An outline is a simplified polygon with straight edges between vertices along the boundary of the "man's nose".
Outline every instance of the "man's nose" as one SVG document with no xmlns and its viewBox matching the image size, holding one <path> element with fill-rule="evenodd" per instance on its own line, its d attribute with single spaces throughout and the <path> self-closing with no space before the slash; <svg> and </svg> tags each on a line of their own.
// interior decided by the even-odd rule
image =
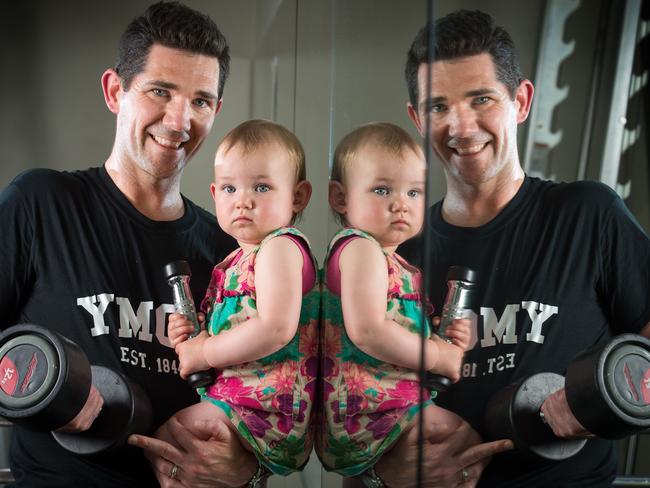
<svg viewBox="0 0 650 488">
<path fill-rule="evenodd" d="M 475 111 L 468 107 L 460 106 L 450 110 L 447 118 L 449 137 L 464 137 L 472 134 L 477 131 L 477 123 Z"/>
<path fill-rule="evenodd" d="M 181 98 L 177 98 L 169 101 L 165 107 L 165 115 L 162 123 L 170 130 L 180 132 L 185 132 L 189 131 L 191 124 L 191 109 L 188 102 Z"/>
</svg>

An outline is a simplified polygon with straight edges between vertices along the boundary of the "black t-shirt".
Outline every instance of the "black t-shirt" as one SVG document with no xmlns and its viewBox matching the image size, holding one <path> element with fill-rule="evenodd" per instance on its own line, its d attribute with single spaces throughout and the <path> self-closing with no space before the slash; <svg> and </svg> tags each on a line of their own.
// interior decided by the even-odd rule
<svg viewBox="0 0 650 488">
<path fill-rule="evenodd" d="M 441 215 L 442 201 L 433 206 L 427 218 L 430 237 L 430 296 L 438 315 L 447 292 L 446 273 L 450 265 L 464 265 L 478 271 L 474 310 L 478 342 L 466 354 L 461 381 L 439 397 L 436 403 L 459 414 L 485 436 L 484 417 L 486 403 L 495 392 L 512 382 L 538 372 L 564 373 L 569 362 L 583 349 L 608 340 L 612 335 L 627 332 L 638 333 L 650 319 L 650 243 L 647 236 L 616 194 L 606 186 L 596 182 L 555 183 L 527 177 L 516 195 L 495 219 L 480 227 L 464 228 L 446 224 Z M 546 462 L 514 451 L 496 456 L 485 471 L 480 486 L 608 486 L 616 468 L 612 442 L 592 439 L 579 454 L 563 462 Z M 419 264 L 424 239 L 404 244 L 398 252 Z"/>
<path fill-rule="evenodd" d="M 194 299 L 199 304 L 210 278 L 212 267 L 235 247 L 235 242 L 220 230 L 214 217 L 185 198 L 185 215 L 176 221 L 158 222 L 146 218 L 132 206 L 102 168 L 71 172 L 33 170 L 20 174 L 0 195 L 0 221 L 3 227 L 0 237 L 0 325 L 2 329 L 18 323 L 33 323 L 55 330 L 77 343 L 92 363 L 115 369 L 143 387 L 152 402 L 154 429 L 178 410 L 196 402 L 199 396 L 179 377 L 177 357 L 167 338 L 167 317 L 174 309 L 171 289 L 163 275 L 164 264 L 182 258 L 189 262 L 193 273 L 190 282 Z M 59 447 L 49 434 L 15 426 L 10 455 L 10 463 L 18 486 L 113 486 L 158 486 L 142 450 L 126 446 L 113 452 L 87 457 L 76 456 Z"/>
</svg>

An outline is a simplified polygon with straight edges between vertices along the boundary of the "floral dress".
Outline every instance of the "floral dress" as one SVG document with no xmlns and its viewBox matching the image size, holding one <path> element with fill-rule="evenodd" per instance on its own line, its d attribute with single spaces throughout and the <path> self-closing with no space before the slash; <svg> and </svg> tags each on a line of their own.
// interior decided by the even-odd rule
<svg viewBox="0 0 650 488">
<path fill-rule="evenodd" d="M 318 335 L 319 287 L 317 279 L 311 290 L 303 296 L 298 330 L 292 340 L 279 351 L 257 360 L 219 370 L 214 385 L 199 390 L 202 400 L 211 402 L 223 410 L 243 437 L 250 444 L 259 460 L 275 474 L 286 475 L 303 467 L 309 457 L 313 443 L 313 433 L 310 427 L 312 410 L 315 400 L 318 363 Z M 270 239 L 283 235 L 291 235 L 295 241 L 301 244 L 312 262 L 303 265 L 317 267 L 305 236 L 295 228 L 287 227 L 274 231 L 247 254 L 239 248 L 214 268 L 211 281 L 201 307 L 207 314 L 207 330 L 212 336 L 235 327 L 256 315 L 255 263 L 258 252 Z"/>
<path fill-rule="evenodd" d="M 371 235 L 357 229 L 347 228 L 336 233 L 329 245 L 323 271 L 321 339 L 322 343 L 321 384 L 323 412 L 316 448 L 320 459 L 326 469 L 335 471 L 345 476 L 356 476 L 374 464 L 378 459 L 399 437 L 421 408 L 419 383 L 416 371 L 389 364 L 367 355 L 351 342 L 344 327 L 340 296 L 328 289 L 326 277 L 330 259 L 342 240 L 357 237 L 366 238 L 379 245 Z M 420 272 L 395 253 L 391 254 L 384 252 L 389 277 L 386 316 L 414 334 L 422 334 L 422 312 L 419 297 Z M 431 403 L 436 393 L 425 391 L 423 407 Z M 424 333 L 430 335 L 430 329 L 427 324 Z"/>
</svg>

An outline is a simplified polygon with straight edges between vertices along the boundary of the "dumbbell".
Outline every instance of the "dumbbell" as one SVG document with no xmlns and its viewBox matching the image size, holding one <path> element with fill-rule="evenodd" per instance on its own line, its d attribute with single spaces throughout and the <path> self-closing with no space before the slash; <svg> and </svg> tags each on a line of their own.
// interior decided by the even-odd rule
<svg viewBox="0 0 650 488">
<path fill-rule="evenodd" d="M 461 266 L 452 266 L 448 269 L 447 276 L 447 284 L 448 288 L 440 318 L 440 322 L 437 333 L 443 339 L 450 343 L 452 342 L 445 334 L 447 327 L 456 319 L 464 317 L 466 312 L 471 306 L 476 279 L 476 272 L 467 267 Z M 425 387 L 430 390 L 435 390 L 441 392 L 447 391 L 452 384 L 450 379 L 442 375 L 429 372 L 426 372 L 424 382 Z"/>
<path fill-rule="evenodd" d="M 91 455 L 110 450 L 125 444 L 130 433 L 147 433 L 151 425 L 151 403 L 141 387 L 114 370 L 102 366 L 90 365 L 87 357 L 77 344 L 56 332 L 35 324 L 23 324 L 8 328 L 0 334 L 0 415 L 15 423 L 30 429 L 40 431 L 53 431 L 69 423 L 83 409 L 93 384 L 105 400 L 101 412 L 88 431 L 75 433 L 51 432 L 54 438 L 65 450 L 82 455 Z"/>
<path fill-rule="evenodd" d="M 172 288 L 174 305 L 177 313 L 184 315 L 187 319 L 191 321 L 194 327 L 194 331 L 189 337 L 190 340 L 201 332 L 201 328 L 198 321 L 197 314 L 189 285 L 189 281 L 191 276 L 191 271 L 189 263 L 183 260 L 179 260 L 168 263 L 164 268 L 165 277 L 168 283 Z M 192 373 L 187 378 L 188 384 L 193 388 L 205 387 L 213 383 L 216 377 L 214 370 L 208 370 Z"/>
<path fill-rule="evenodd" d="M 540 415 L 541 406 L 549 395 L 564 387 L 569 406 L 576 419 L 590 432 L 599 437 L 610 439 L 620 439 L 650 428 L 650 339 L 634 334 L 621 334 L 603 346 L 594 346 L 583 351 L 570 362 L 565 377 L 554 373 L 539 373 L 505 387 L 492 397 L 487 405 L 485 420 L 489 437 L 493 439 L 506 438 L 512 439 L 516 447 L 548 460 L 562 460 L 574 455 L 584 447 L 587 439 L 565 439 L 556 437 Z"/>
</svg>

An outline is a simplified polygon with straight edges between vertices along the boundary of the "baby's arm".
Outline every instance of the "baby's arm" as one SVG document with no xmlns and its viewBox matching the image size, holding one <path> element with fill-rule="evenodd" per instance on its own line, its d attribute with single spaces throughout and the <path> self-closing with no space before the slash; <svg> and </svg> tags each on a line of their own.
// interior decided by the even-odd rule
<svg viewBox="0 0 650 488">
<path fill-rule="evenodd" d="M 218 369 L 259 359 L 275 352 L 289 343 L 296 333 L 300 315 L 302 299 L 302 273 L 303 261 L 302 252 L 289 237 L 279 236 L 268 241 L 259 252 L 256 259 L 255 270 L 256 306 L 258 315 L 229 330 L 223 331 L 217 335 L 208 337 L 202 343 L 202 356 L 209 366 Z M 181 374 L 190 374 L 182 368 L 184 349 L 198 338 L 176 345 L 176 350 L 181 361 Z"/>
<path fill-rule="evenodd" d="M 341 281 L 341 299 L 345 328 L 349 338 L 357 347 L 369 355 L 382 361 L 414 370 L 420 368 L 420 355 L 421 337 L 407 330 L 392 320 L 386 320 L 386 301 L 388 286 L 388 274 L 385 256 L 375 244 L 366 239 L 354 239 L 341 250 L 339 262 Z M 425 369 L 429 370 L 437 365 L 439 354 L 439 345 L 431 340 L 425 340 Z"/>
</svg>

